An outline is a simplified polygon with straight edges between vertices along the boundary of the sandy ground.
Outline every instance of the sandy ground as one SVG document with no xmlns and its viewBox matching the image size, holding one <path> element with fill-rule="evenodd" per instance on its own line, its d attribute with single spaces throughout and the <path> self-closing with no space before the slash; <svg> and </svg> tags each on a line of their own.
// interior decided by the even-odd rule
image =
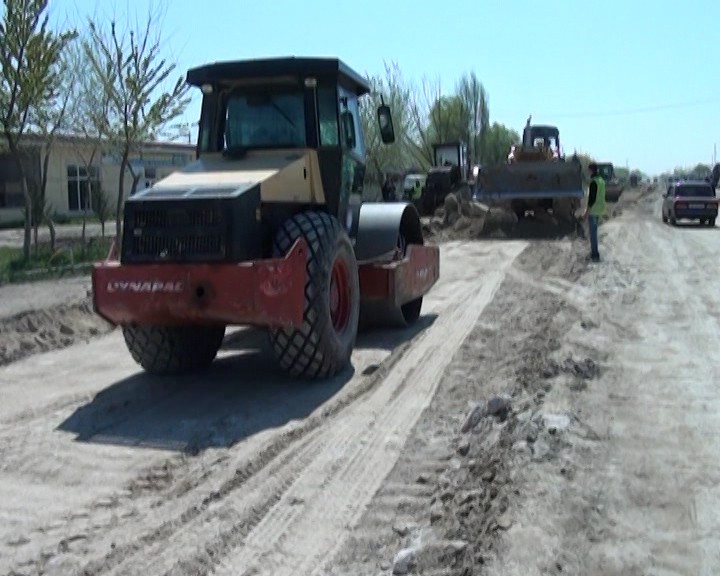
<svg viewBox="0 0 720 576">
<path fill-rule="evenodd" d="M 0 318 L 6 318 L 27 312 L 43 310 L 59 305 L 77 303 L 85 299 L 91 288 L 91 282 L 89 276 L 76 277 L 43 281 L 13 284 L 0 285 Z"/>
<path fill-rule="evenodd" d="M 263 566 L 270 554 L 273 574 L 295 573 L 299 564 L 310 568 L 334 550 L 350 524 L 372 497 L 397 458 L 414 423 L 432 397 L 446 365 L 496 291 L 510 265 L 526 245 L 520 241 L 489 245 L 456 243 L 443 246 L 443 277 L 426 301 L 423 318 L 410 333 L 384 332 L 363 335 L 354 356 L 354 372 L 322 384 L 291 383 L 279 374 L 256 332 L 242 330 L 227 341 L 226 350 L 209 374 L 193 379 L 153 379 L 139 373 L 116 332 L 83 345 L 32 357 L 0 369 L 3 399 L 0 413 L 0 572 L 64 574 L 83 569 L 88 573 L 201 573 L 207 565 L 226 570 L 237 563 Z M 467 266 L 479 272 L 468 278 Z M 279 541 L 286 553 L 277 553 Z"/>
<path fill-rule="evenodd" d="M 113 327 L 94 314 L 89 293 L 91 286 L 89 276 L 47 281 L 6 285 L 0 286 L 0 366 L 42 352 L 64 348 L 78 342 L 82 342 L 111 331 Z"/>
<path fill-rule="evenodd" d="M 526 495 L 515 511 L 516 524 L 509 532 L 502 559 L 490 573 L 505 576 L 564 573 L 590 575 L 707 575 L 720 573 L 718 462 L 720 447 L 716 441 L 720 427 L 717 387 L 720 377 L 713 355 L 720 345 L 719 306 L 714 274 L 720 242 L 719 230 L 687 226 L 673 228 L 660 222 L 659 193 L 654 193 L 603 227 L 602 242 L 606 261 L 563 292 L 570 309 L 583 318 L 585 328 L 574 326 L 563 340 L 563 349 L 580 349 L 599 363 L 599 373 L 591 380 L 560 378 L 545 399 L 545 409 L 567 416 L 554 440 L 543 447 L 545 454 L 534 466 L 527 466 L 518 483 Z"/>
<path fill-rule="evenodd" d="M 319 575 L 421 574 L 514 576 L 543 574 L 622 575 L 716 574 L 720 572 L 715 437 L 719 423 L 713 385 L 719 376 L 711 357 L 720 342 L 718 302 L 711 279 L 720 242 L 717 230 L 670 227 L 659 222 L 658 194 L 627 194 L 600 234 L 604 263 L 589 265 L 586 243 L 573 237 L 558 240 L 457 242 L 442 243 L 442 278 L 426 300 L 423 318 L 412 331 L 364 333 L 353 357 L 353 371 L 319 385 L 288 381 L 276 370 L 261 333 L 243 329 L 228 336 L 221 356 L 207 375 L 156 380 L 137 371 L 117 332 L 0 367 L 0 574 Z"/>
</svg>

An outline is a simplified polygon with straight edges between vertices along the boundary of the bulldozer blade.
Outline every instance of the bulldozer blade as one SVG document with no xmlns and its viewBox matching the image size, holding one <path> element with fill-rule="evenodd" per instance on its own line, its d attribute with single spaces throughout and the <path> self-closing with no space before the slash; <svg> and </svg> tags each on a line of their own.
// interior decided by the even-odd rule
<svg viewBox="0 0 720 576">
<path fill-rule="evenodd" d="M 495 166 L 484 169 L 479 181 L 478 200 L 520 200 L 562 198 L 573 198 L 582 199 L 584 195 L 581 167 L 575 163 L 555 162 L 528 162 Z"/>
</svg>

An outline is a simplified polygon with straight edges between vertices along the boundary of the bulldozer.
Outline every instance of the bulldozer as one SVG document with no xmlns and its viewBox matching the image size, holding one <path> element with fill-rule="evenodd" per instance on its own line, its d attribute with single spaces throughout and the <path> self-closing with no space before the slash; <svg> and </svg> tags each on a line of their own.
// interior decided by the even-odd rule
<svg viewBox="0 0 720 576">
<path fill-rule="evenodd" d="M 105 261 L 96 263 L 92 271 L 94 310 L 112 324 L 120 326 L 130 355 L 147 373 L 176 374 L 208 368 L 215 359 L 228 326 L 254 326 L 265 328 L 277 362 L 292 378 L 327 379 L 350 365 L 359 324 L 406 327 L 419 320 L 424 296 L 439 279 L 439 248 L 425 245 L 419 214 L 411 203 L 362 202 L 365 156 L 358 101 L 372 90 L 364 78 L 338 58 L 303 58 L 288 57 L 210 63 L 189 70 L 185 81 L 203 93 L 195 161 L 124 201 L 123 230 Z M 376 112 L 383 144 L 395 141 L 391 110 L 383 102 Z"/>
<path fill-rule="evenodd" d="M 433 165 L 428 171 L 421 199 L 418 207 L 422 215 L 432 215 L 438 207 L 443 205 L 446 196 L 452 192 L 456 192 L 467 184 L 468 174 L 468 154 L 467 145 L 463 142 L 444 142 L 433 144 Z"/>
<path fill-rule="evenodd" d="M 505 164 L 484 167 L 478 176 L 476 198 L 487 205 L 512 210 L 520 221 L 532 212 L 536 217 L 541 210 L 551 215 L 561 223 L 575 224 L 577 212 L 584 197 L 584 192 L 581 163 L 575 160 L 567 161 L 561 150 L 558 127 L 548 125 L 532 125 L 530 116 L 523 131 L 522 142 L 511 147 Z"/>
<path fill-rule="evenodd" d="M 599 175 L 603 178 L 606 184 L 606 200 L 609 202 L 617 202 L 622 194 L 624 187 L 615 175 L 614 170 L 614 165 L 608 161 L 603 163 L 596 163 Z"/>
</svg>

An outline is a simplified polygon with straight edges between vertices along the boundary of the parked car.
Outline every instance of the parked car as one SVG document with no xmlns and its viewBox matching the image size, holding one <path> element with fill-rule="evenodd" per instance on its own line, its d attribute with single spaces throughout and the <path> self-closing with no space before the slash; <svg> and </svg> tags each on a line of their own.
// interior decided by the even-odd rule
<svg viewBox="0 0 720 576">
<path fill-rule="evenodd" d="M 715 191 L 709 183 L 701 180 L 695 181 L 682 181 L 671 183 L 663 197 L 662 212 L 662 222 L 669 222 L 675 226 L 678 220 L 698 220 L 702 224 L 714 226 L 718 213 L 718 201 L 715 195 Z"/>
</svg>

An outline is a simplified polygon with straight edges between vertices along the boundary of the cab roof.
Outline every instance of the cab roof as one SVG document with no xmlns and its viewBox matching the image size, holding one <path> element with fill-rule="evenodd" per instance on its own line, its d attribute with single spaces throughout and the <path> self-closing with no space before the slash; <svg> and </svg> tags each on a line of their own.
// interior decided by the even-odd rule
<svg viewBox="0 0 720 576">
<path fill-rule="evenodd" d="M 553 134 L 555 133 L 559 133 L 559 129 L 555 126 L 549 125 L 538 125 L 532 124 L 528 127 L 532 132 L 547 133 Z"/>
<path fill-rule="evenodd" d="M 296 76 L 300 82 L 306 77 L 311 77 L 328 79 L 348 85 L 359 96 L 369 93 L 371 89 L 368 81 L 338 58 L 285 57 L 279 58 L 250 59 L 233 61 L 220 61 L 207 64 L 188 70 L 186 80 L 188 84 L 199 87 L 205 84 L 212 84 L 229 80 L 246 79 L 268 79 L 280 77 Z"/>
</svg>

